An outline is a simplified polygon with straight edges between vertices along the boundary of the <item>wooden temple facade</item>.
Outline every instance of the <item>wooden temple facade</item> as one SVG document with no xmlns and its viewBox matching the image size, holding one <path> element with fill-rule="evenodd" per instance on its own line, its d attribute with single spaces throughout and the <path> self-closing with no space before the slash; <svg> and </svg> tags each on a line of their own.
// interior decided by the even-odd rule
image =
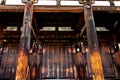
<svg viewBox="0 0 120 80">
<path fill-rule="evenodd" d="M 110 0 L 78 0 L 80 1 L 75 0 L 80 5 L 62 5 L 62 1 L 68 1 L 66 0 L 49 0 L 51 1 L 56 1 L 56 5 L 38 5 L 40 0 L 22 0 L 23 5 L 7 5 L 7 0 L 1 0 L 0 9 L 0 80 L 50 80 L 48 79 L 55 80 L 120 80 L 120 6 L 116 6 L 114 2 L 118 2 L 120 5 L 120 1 Z M 96 1 L 105 2 L 105 1 L 109 3 L 109 6 L 104 5 L 102 6 L 95 6 Z M 70 1 L 75 1 L 69 0 Z"/>
</svg>

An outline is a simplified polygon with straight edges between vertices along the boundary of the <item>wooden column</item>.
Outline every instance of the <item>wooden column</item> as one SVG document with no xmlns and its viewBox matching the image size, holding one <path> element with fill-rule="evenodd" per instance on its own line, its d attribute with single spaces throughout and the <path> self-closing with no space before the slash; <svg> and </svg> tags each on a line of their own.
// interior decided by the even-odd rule
<svg viewBox="0 0 120 80">
<path fill-rule="evenodd" d="M 31 34 L 32 22 L 33 10 L 33 6 L 34 0 L 23 0 L 23 1 L 25 4 L 24 14 L 23 21 L 22 32 L 20 42 L 20 48 L 18 56 L 17 66 L 16 75 L 16 80 L 29 80 L 30 75 L 29 70 L 29 62 L 28 64 L 29 60 L 29 56 L 30 44 Z"/>
<path fill-rule="evenodd" d="M 85 1 L 83 1 L 84 9 L 84 15 L 86 28 L 88 43 L 88 45 L 90 54 L 91 66 L 93 74 L 92 73 L 93 80 L 104 80 L 103 68 L 102 67 L 102 62 L 99 49 L 98 40 L 96 31 L 94 19 L 93 14 L 91 3 L 91 1 L 89 0 Z"/>
<path fill-rule="evenodd" d="M 5 5 L 6 4 L 6 0 L 1 0 L 1 5 Z"/>
</svg>

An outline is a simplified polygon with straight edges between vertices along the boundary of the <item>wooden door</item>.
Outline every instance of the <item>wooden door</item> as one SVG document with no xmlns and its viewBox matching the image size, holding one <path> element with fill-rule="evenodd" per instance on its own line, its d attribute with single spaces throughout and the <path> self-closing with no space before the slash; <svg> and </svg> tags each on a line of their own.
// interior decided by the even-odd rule
<svg viewBox="0 0 120 80">
<path fill-rule="evenodd" d="M 64 79 L 68 78 L 72 78 L 74 77 L 73 74 L 74 76 L 73 69 L 73 65 L 72 52 L 70 51 L 71 47 L 71 45 L 58 43 L 54 44 L 55 43 L 51 44 L 53 43 L 49 44 L 51 43 L 44 45 L 43 47 L 43 51 L 42 66 L 42 73 L 41 71 L 42 75 L 41 73 L 42 78 L 47 78 L 51 79 L 49 78 L 56 79 L 62 79 L 60 78 Z"/>
</svg>

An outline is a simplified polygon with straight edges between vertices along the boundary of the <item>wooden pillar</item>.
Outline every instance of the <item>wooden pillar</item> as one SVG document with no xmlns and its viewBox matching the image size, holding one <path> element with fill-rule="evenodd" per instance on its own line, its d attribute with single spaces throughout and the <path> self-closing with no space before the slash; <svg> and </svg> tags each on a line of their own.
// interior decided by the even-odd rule
<svg viewBox="0 0 120 80">
<path fill-rule="evenodd" d="M 5 5 L 6 4 L 6 0 L 1 0 L 1 5 Z"/>
<path fill-rule="evenodd" d="M 29 60 L 29 55 L 30 45 L 31 33 L 32 23 L 33 9 L 33 3 L 37 2 L 33 0 L 23 0 L 23 1 L 25 4 L 24 14 L 23 21 L 22 32 L 20 42 L 20 48 L 18 56 L 17 66 L 16 75 L 16 80 L 29 80 L 30 76 L 29 69 L 29 62 L 28 64 Z"/>
<path fill-rule="evenodd" d="M 99 48 L 97 35 L 95 25 L 93 14 L 92 8 L 91 3 L 92 5 L 92 0 L 83 0 L 84 10 L 84 16 L 86 28 L 88 43 L 88 45 L 90 54 L 90 58 L 92 71 L 93 74 L 92 75 L 93 80 L 104 80 L 104 76 L 103 71 L 102 62 Z"/>
<path fill-rule="evenodd" d="M 60 2 L 62 0 L 56 0 L 57 2 L 57 6 L 60 6 L 61 5 Z"/>
<path fill-rule="evenodd" d="M 107 0 L 110 2 L 110 6 L 115 6 L 114 1 L 112 0 Z"/>
</svg>

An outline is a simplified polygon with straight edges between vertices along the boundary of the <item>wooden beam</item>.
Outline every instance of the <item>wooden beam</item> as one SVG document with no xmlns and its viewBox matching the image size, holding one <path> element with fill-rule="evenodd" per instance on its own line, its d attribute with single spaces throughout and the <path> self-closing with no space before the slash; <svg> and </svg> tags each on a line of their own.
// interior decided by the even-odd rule
<svg viewBox="0 0 120 80">
<path fill-rule="evenodd" d="M 38 34 L 41 35 L 53 35 L 51 34 L 58 35 L 73 35 L 77 34 L 73 31 L 39 31 Z M 20 35 L 21 33 L 21 31 L 0 31 L 0 35 Z"/>
<path fill-rule="evenodd" d="M 34 29 L 33 34 L 36 39 L 37 39 L 38 33 L 38 24 L 36 18 L 37 17 L 33 15 L 33 24 L 34 28 L 32 27 Z"/>
<path fill-rule="evenodd" d="M 83 34 L 86 29 L 86 25 L 85 24 L 82 28 L 79 36 L 82 37 Z"/>
<path fill-rule="evenodd" d="M 77 33 L 74 31 L 39 31 L 40 32 L 37 34 L 41 35 L 63 35 L 61 36 L 68 35 L 75 35 Z"/>
<path fill-rule="evenodd" d="M 32 11 L 37 12 L 67 12 L 78 13 L 83 12 L 83 6 L 58 6 L 60 7 L 54 6 L 36 6 L 38 5 L 34 6 L 34 10 Z M 24 12 L 24 6 L 20 5 L 0 5 L 0 12 Z M 120 10 L 120 7 L 118 6 L 93 6 L 93 11 L 99 11 L 114 12 L 118 12 L 119 14 Z"/>
<path fill-rule="evenodd" d="M 20 35 L 21 33 L 21 31 L 0 31 L 0 35 Z"/>
</svg>

